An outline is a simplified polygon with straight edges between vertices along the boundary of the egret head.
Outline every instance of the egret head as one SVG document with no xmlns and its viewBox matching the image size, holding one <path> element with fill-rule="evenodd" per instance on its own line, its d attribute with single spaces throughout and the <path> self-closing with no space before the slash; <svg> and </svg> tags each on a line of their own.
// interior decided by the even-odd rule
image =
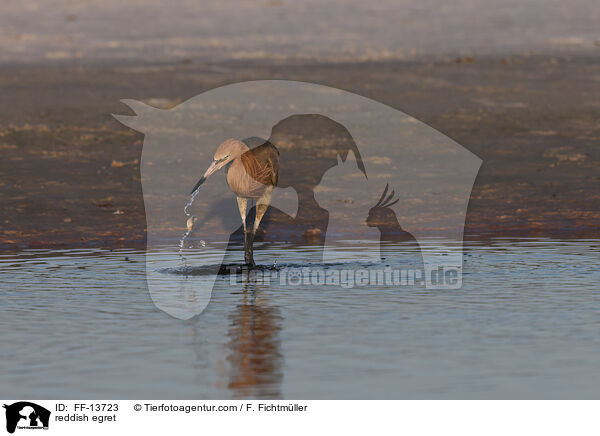
<svg viewBox="0 0 600 436">
<path fill-rule="evenodd" d="M 219 145 L 213 157 L 213 161 L 202 177 L 195 186 L 191 192 L 193 194 L 204 182 L 212 174 L 225 166 L 238 157 L 249 148 L 241 141 L 233 139 L 227 139 Z"/>
</svg>

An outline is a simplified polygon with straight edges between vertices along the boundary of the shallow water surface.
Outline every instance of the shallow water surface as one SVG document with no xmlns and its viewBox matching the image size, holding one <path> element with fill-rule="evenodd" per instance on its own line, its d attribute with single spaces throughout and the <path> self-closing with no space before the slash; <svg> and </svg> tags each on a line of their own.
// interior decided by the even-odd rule
<svg viewBox="0 0 600 436">
<path fill-rule="evenodd" d="M 145 285 L 145 253 L 128 250 L 32 250 L 0 256 L 0 322 L 3 354 L 0 363 L 0 390 L 6 398 L 155 398 L 208 399 L 248 397 L 289 398 L 597 398 L 600 387 L 598 368 L 600 356 L 599 240 L 496 240 L 470 243 L 465 246 L 463 286 L 460 290 L 428 290 L 421 286 L 390 287 L 380 286 L 283 286 L 277 281 L 266 283 L 241 278 L 234 284 L 226 274 L 217 279 L 208 308 L 196 318 L 184 321 L 168 316 L 154 305 Z M 356 258 L 356 250 L 340 250 L 340 263 L 360 268 Z M 301 265 L 312 247 L 299 247 L 295 263 Z"/>
</svg>

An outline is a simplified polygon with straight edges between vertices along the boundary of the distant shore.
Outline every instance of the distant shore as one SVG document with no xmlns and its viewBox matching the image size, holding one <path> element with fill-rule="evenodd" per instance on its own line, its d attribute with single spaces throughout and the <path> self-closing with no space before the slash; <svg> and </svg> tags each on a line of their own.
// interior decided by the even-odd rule
<svg viewBox="0 0 600 436">
<path fill-rule="evenodd" d="M 462 57 L 430 62 L 405 61 L 303 64 L 268 63 L 250 60 L 200 64 L 189 59 L 153 65 L 128 63 L 5 65 L 0 71 L 0 90 L 4 101 L 0 108 L 0 148 L 2 152 L 0 190 L 0 250 L 67 247 L 144 247 L 145 221 L 139 167 L 143 135 L 119 124 L 110 114 L 129 112 L 118 100 L 131 97 L 159 107 L 173 106 L 211 88 L 230 83 L 258 79 L 281 79 L 309 81 L 343 89 L 383 102 L 418 119 L 444 133 L 484 160 L 472 193 L 465 230 L 465 238 L 516 237 L 596 238 L 600 236 L 600 64 L 597 56 L 572 55 L 553 56 L 528 56 Z"/>
</svg>

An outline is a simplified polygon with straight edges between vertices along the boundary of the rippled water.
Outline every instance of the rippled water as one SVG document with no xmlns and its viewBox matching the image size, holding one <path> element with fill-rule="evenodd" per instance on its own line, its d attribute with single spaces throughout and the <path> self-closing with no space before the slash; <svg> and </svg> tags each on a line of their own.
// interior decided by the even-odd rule
<svg viewBox="0 0 600 436">
<path fill-rule="evenodd" d="M 248 279 L 232 284 L 229 276 L 218 277 L 209 306 L 202 314 L 186 322 L 171 317 L 154 306 L 145 285 L 145 253 L 127 250 L 32 250 L 0 256 L 0 324 L 1 330 L 0 391 L 7 398 L 220 398 L 245 397 L 296 398 L 597 398 L 600 386 L 597 367 L 600 360 L 600 241 L 494 240 L 466 245 L 463 284 L 461 290 L 429 290 L 419 286 L 395 288 L 366 286 L 352 288 L 300 286 L 282 286 L 277 282 L 257 284 Z M 356 264 L 356 251 L 340 251 L 340 263 Z M 295 250 L 300 265 L 311 246 Z"/>
</svg>

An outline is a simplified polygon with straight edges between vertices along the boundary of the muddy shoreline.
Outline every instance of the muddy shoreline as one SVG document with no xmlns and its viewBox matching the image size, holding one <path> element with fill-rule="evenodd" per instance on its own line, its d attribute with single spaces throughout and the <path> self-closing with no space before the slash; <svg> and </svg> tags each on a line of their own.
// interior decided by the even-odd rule
<svg viewBox="0 0 600 436">
<path fill-rule="evenodd" d="M 138 64 L 52 65 L 3 65 L 0 71 L 0 149 L 2 153 L 0 191 L 0 251 L 34 248 L 83 247 L 144 247 L 145 221 L 139 166 L 143 136 L 117 122 L 110 114 L 131 112 L 118 100 L 130 97 L 160 107 L 171 107 L 213 87 L 246 80 L 269 79 L 301 80 L 340 88 L 377 100 L 413 116 L 455 140 L 484 160 L 471 196 L 464 238 L 521 237 L 600 238 L 600 59 L 588 56 L 521 56 L 515 57 L 459 58 L 433 62 L 400 62 L 292 65 L 246 61 L 206 65 L 184 59 L 176 63 L 145 65 Z"/>
</svg>

